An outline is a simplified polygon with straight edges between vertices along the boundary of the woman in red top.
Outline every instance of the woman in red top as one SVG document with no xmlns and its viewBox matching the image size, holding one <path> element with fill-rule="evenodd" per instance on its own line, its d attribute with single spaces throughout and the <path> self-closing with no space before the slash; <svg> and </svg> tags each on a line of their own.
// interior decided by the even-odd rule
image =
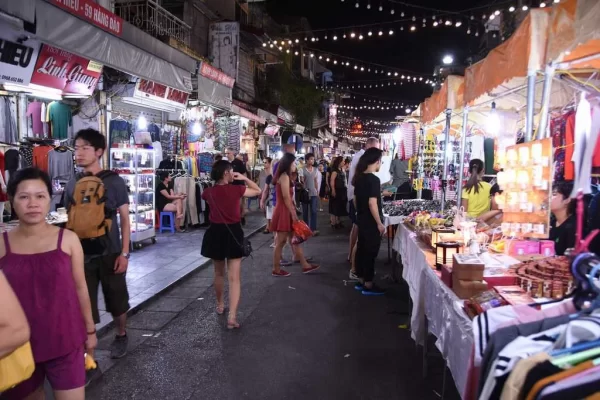
<svg viewBox="0 0 600 400">
<path fill-rule="evenodd" d="M 280 268 L 280 264 L 283 248 L 286 242 L 291 235 L 293 222 L 299 221 L 292 199 L 293 195 L 293 185 L 290 177 L 296 172 L 295 158 L 294 154 L 286 153 L 279 162 L 274 180 L 276 187 L 276 205 L 272 215 L 271 230 L 277 232 L 276 241 L 273 258 L 273 268 L 272 275 L 276 277 L 285 277 L 290 276 L 290 273 Z M 309 273 L 319 269 L 318 265 L 309 264 L 305 258 L 301 246 L 296 246 L 295 253 L 303 268 L 303 273 Z"/>
<path fill-rule="evenodd" d="M 215 271 L 215 279 L 214 283 L 217 301 L 216 311 L 220 315 L 224 313 L 225 308 L 223 296 L 224 292 L 224 277 L 226 261 L 228 268 L 229 292 L 229 303 L 230 308 L 227 325 L 230 330 L 241 326 L 237 323 L 237 312 L 240 296 L 240 271 L 243 254 L 242 246 L 244 238 L 244 234 L 241 223 L 240 202 L 243 197 L 254 197 L 260 195 L 260 189 L 257 184 L 241 174 L 233 172 L 231 164 L 225 160 L 220 160 L 214 164 L 211 173 L 211 177 L 215 182 L 215 186 L 203 190 L 202 197 L 209 205 L 210 212 L 209 217 L 210 225 L 204 236 L 201 251 L 202 255 L 213 260 Z M 234 180 L 244 181 L 248 185 L 231 185 Z"/>
</svg>

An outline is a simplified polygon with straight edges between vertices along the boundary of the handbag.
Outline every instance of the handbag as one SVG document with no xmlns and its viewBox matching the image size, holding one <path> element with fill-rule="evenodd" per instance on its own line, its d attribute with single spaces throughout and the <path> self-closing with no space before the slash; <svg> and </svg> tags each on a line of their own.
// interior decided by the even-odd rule
<svg viewBox="0 0 600 400">
<path fill-rule="evenodd" d="M 35 365 L 30 343 L 27 342 L 8 355 L 1 359 L 0 360 L 0 393 L 5 391 L 30 378 L 35 370 Z"/>
<path fill-rule="evenodd" d="M 235 236 L 227 224 L 224 224 L 234 240 L 239 247 L 241 248 L 243 257 L 249 257 L 252 255 L 253 249 L 250 241 L 244 236 L 242 243 L 239 243 Z M 223 219 L 223 216 L 218 207 L 212 207 L 217 210 L 221 218 Z M 211 202 L 215 205 L 213 198 L 212 193 L 210 193 Z M 240 226 L 242 226 L 241 223 L 240 221 Z"/>
</svg>

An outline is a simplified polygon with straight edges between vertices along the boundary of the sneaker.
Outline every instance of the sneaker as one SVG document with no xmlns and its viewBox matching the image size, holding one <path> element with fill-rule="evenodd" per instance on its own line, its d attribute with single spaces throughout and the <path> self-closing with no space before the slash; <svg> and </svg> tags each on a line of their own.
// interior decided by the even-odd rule
<svg viewBox="0 0 600 400">
<path fill-rule="evenodd" d="M 277 277 L 289 277 L 291 274 L 288 272 L 282 269 L 281 268 L 279 272 L 272 271 L 272 276 Z"/>
<path fill-rule="evenodd" d="M 384 290 L 380 288 L 375 285 L 373 285 L 371 289 L 369 289 L 365 286 L 362 291 L 362 294 L 368 296 L 380 296 L 385 295 L 385 290 Z"/>
<path fill-rule="evenodd" d="M 363 284 L 359 282 L 357 282 L 354 287 L 354 289 L 358 291 L 362 291 L 364 288 Z"/>
<path fill-rule="evenodd" d="M 313 272 L 319 269 L 321 267 L 318 265 L 312 265 L 307 269 L 303 269 L 302 272 L 304 274 L 308 274 Z"/>
<path fill-rule="evenodd" d="M 87 387 L 90 383 L 98 378 L 102 373 L 99 366 L 98 366 L 94 369 L 86 370 L 85 373 L 85 387 Z"/>
<path fill-rule="evenodd" d="M 353 281 L 358 281 L 359 277 L 357 276 L 355 272 L 351 271 L 349 273 L 349 279 Z"/>
<path fill-rule="evenodd" d="M 293 263 L 291 261 L 282 259 L 280 261 L 280 266 L 291 266 Z"/>
<path fill-rule="evenodd" d="M 125 335 L 121 336 L 116 335 L 114 340 L 110 347 L 111 353 L 111 359 L 119 359 L 123 357 L 127 354 L 128 341 L 128 337 L 125 333 Z"/>
<path fill-rule="evenodd" d="M 313 257 L 309 256 L 310 257 L 305 257 L 305 261 L 309 263 L 312 261 L 313 261 Z M 298 260 L 294 260 L 293 262 L 294 264 L 298 264 L 301 262 Z"/>
</svg>

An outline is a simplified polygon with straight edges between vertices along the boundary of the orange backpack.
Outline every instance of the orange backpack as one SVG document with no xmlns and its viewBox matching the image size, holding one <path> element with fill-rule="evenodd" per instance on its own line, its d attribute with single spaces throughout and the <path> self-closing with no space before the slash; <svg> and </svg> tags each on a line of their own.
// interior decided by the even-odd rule
<svg viewBox="0 0 600 400">
<path fill-rule="evenodd" d="M 112 223 L 112 212 L 106 208 L 106 191 L 102 180 L 111 175 L 117 175 L 111 171 L 104 170 L 96 175 L 79 175 L 72 194 L 71 195 L 71 203 L 68 212 L 68 216 L 67 229 L 71 230 L 77 234 L 81 241 L 84 250 L 84 254 L 103 254 L 109 243 L 108 235 L 110 231 Z"/>
</svg>

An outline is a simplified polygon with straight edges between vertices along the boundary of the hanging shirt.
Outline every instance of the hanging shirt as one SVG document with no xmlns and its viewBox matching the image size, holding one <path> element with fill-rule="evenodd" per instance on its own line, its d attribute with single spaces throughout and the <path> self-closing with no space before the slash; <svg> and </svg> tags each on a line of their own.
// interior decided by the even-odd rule
<svg viewBox="0 0 600 400">
<path fill-rule="evenodd" d="M 29 103 L 27 107 L 26 116 L 31 117 L 32 125 L 32 130 L 33 136 L 38 137 L 42 137 L 44 134 L 44 128 L 42 118 L 42 107 L 43 103 L 34 101 L 34 102 Z"/>
<path fill-rule="evenodd" d="M 71 108 L 69 105 L 59 102 L 52 102 L 48 108 L 49 109 L 48 113 L 49 121 L 51 122 L 52 130 L 52 137 L 55 139 L 67 139 L 68 137 L 69 127 L 72 126 L 72 117 Z"/>
<path fill-rule="evenodd" d="M 70 181 L 74 176 L 74 171 L 73 152 L 69 150 L 63 151 L 57 150 L 53 150 L 48 153 L 49 176 L 50 174 L 51 179 L 56 179 L 61 181 L 66 182 Z"/>
<path fill-rule="evenodd" d="M 470 144 L 471 150 L 471 160 L 475 159 L 479 159 L 485 163 L 486 157 L 484 145 L 484 137 L 477 135 L 467 138 L 467 140 Z"/>
<path fill-rule="evenodd" d="M 77 114 L 73 115 L 72 122 L 72 129 L 74 135 L 81 130 L 86 129 L 92 129 L 99 130 L 100 122 L 99 122 L 102 115 L 100 111 L 100 107 L 94 97 L 90 97 L 83 102 L 80 106 Z"/>
<path fill-rule="evenodd" d="M 53 148 L 49 146 L 38 146 L 33 148 L 33 166 L 37 167 L 43 171 L 47 173 L 49 168 L 48 158 L 48 154 Z"/>
</svg>

